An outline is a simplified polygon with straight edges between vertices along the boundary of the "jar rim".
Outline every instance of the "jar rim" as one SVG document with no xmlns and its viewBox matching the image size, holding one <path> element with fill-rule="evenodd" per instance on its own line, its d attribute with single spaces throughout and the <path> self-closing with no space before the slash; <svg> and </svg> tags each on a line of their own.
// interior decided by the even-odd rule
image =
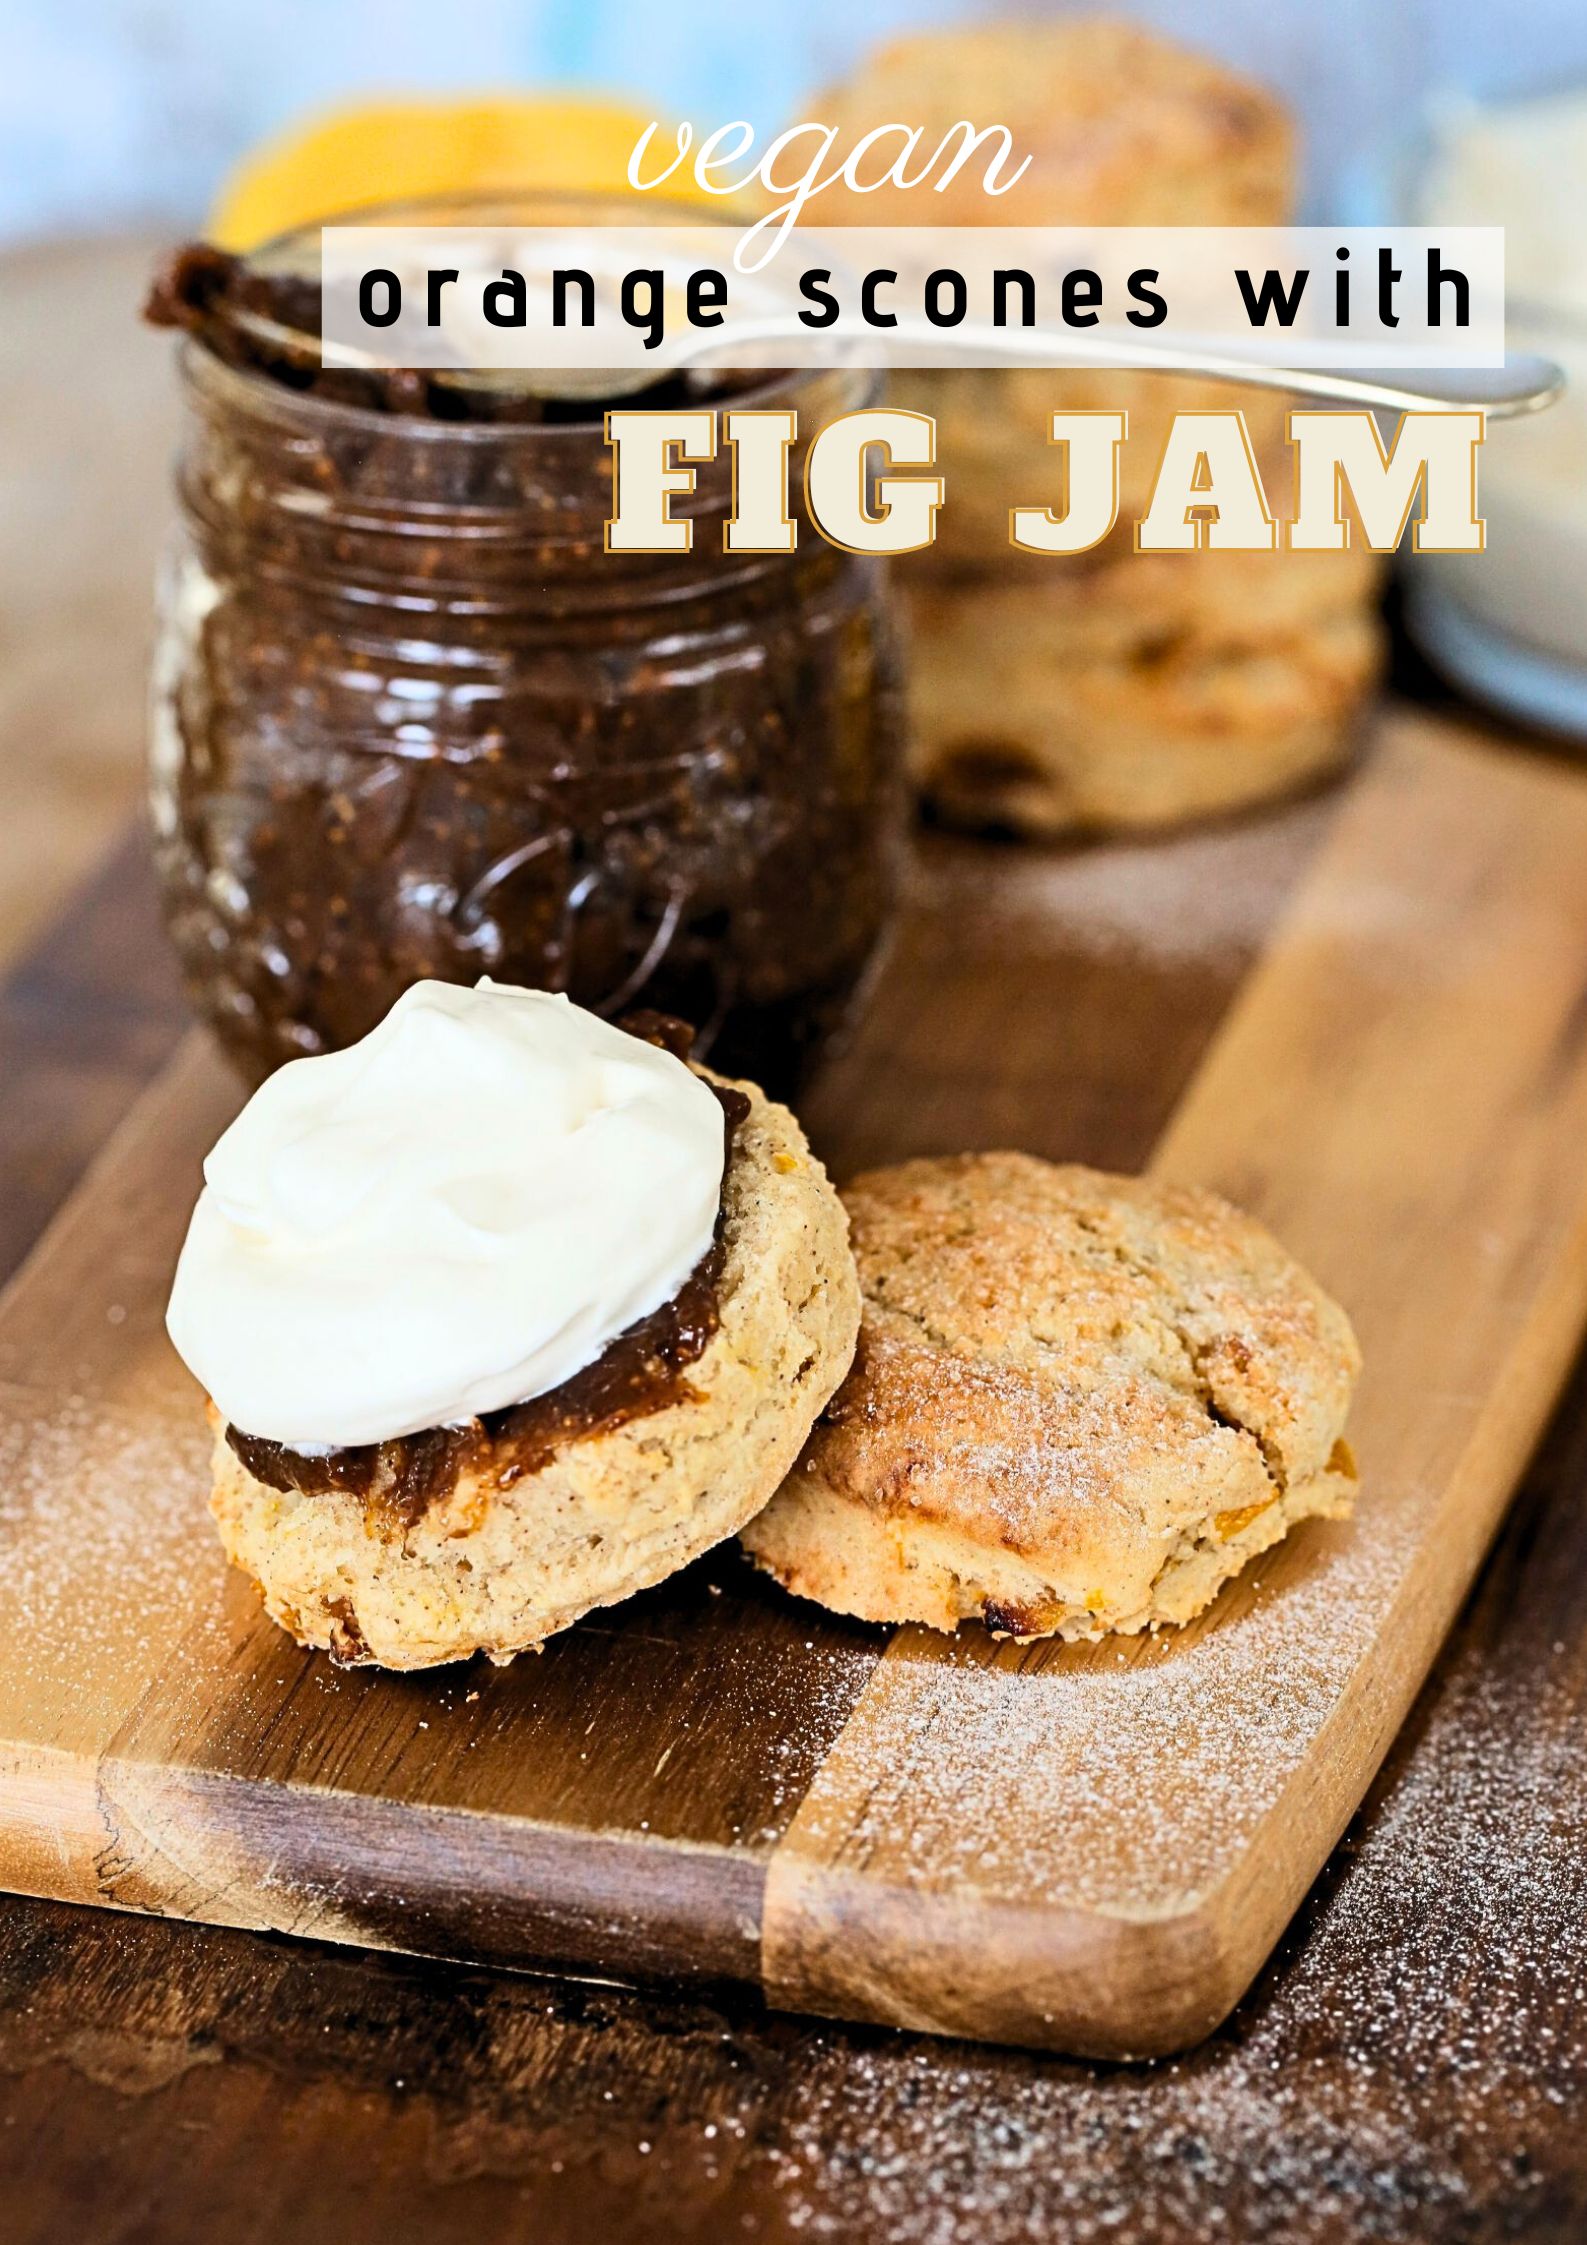
<svg viewBox="0 0 1587 2245">
<path fill-rule="evenodd" d="M 398 427 L 420 441 L 530 441 L 539 446 L 561 439 L 588 439 L 604 429 L 604 416 L 525 422 L 445 420 L 419 413 L 398 414 L 297 389 L 262 370 L 234 365 L 201 339 L 189 336 L 182 345 L 181 364 L 191 378 L 213 379 L 242 399 L 278 398 L 295 413 L 346 430 L 391 433 Z M 497 189 L 381 200 L 339 210 L 283 230 L 245 253 L 245 261 L 269 258 L 338 224 L 400 223 L 404 214 L 449 212 L 483 211 L 513 200 L 551 213 L 600 208 L 632 214 L 632 200 L 613 190 Z M 823 378 L 863 375 L 865 370 L 837 361 L 816 366 L 767 368 L 764 379 L 733 390 L 734 409 L 754 410 L 793 391 L 796 395 Z M 646 195 L 642 208 L 659 222 L 734 230 L 745 214 L 730 217 L 672 198 Z M 301 341 L 316 347 L 320 338 L 302 330 Z"/>
<path fill-rule="evenodd" d="M 252 405 L 275 401 L 295 415 L 331 428 L 391 436 L 398 432 L 414 441 L 546 445 L 562 440 L 603 438 L 604 416 L 562 421 L 452 421 L 420 413 L 397 413 L 354 404 L 293 387 L 260 370 L 233 366 L 199 338 L 185 337 L 180 346 L 180 363 L 189 378 L 211 384 Z M 874 369 L 828 365 L 816 367 L 767 369 L 766 380 L 733 390 L 731 401 L 734 410 L 757 410 L 793 396 L 793 401 L 822 379 L 857 380 L 864 385 L 875 379 Z M 700 409 L 709 410 L 711 401 L 703 398 Z"/>
</svg>

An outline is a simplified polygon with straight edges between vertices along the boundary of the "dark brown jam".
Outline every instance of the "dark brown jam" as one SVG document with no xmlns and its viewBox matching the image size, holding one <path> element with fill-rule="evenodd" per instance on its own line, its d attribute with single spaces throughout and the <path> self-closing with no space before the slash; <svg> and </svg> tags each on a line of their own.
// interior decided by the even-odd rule
<svg viewBox="0 0 1587 2245">
<path fill-rule="evenodd" d="M 300 393 L 382 413 L 420 415 L 445 421 L 551 425 L 599 422 L 608 407 L 636 401 L 651 410 L 716 403 L 765 381 L 765 372 L 728 369 L 690 371 L 650 385 L 637 400 L 618 396 L 564 401 L 510 389 L 489 388 L 415 369 L 326 368 L 320 358 L 321 294 L 318 279 L 305 272 L 264 270 L 245 257 L 200 240 L 180 247 L 158 269 L 144 305 L 144 316 L 152 325 L 182 329 L 228 365 L 263 375 Z"/>
<path fill-rule="evenodd" d="M 722 1194 L 713 1244 L 674 1297 L 616 1338 L 594 1361 L 552 1391 L 456 1427 L 439 1427 L 384 1442 L 309 1454 L 228 1426 L 225 1440 L 254 1478 L 272 1488 L 316 1496 L 340 1491 L 362 1499 L 372 1528 L 390 1534 L 402 1534 L 466 1475 L 503 1488 L 544 1468 L 567 1444 L 629 1423 L 695 1396 L 687 1376 L 719 1328 L 718 1291 L 729 1180 L 739 1153 L 737 1137 L 750 1106 L 744 1095 L 727 1085 L 710 1086 L 723 1109 L 726 1146 Z M 679 1051 L 672 1029 L 643 1016 L 627 1023 L 635 1032 Z"/>
<path fill-rule="evenodd" d="M 228 317 L 240 303 L 292 334 L 313 330 L 318 292 L 201 248 L 184 253 L 155 291 L 154 316 L 184 326 L 188 413 L 178 474 L 184 529 L 165 573 L 153 702 L 153 820 L 164 907 L 192 1000 L 247 1075 L 362 1037 L 416 978 L 497 979 L 559 990 L 610 1016 L 642 1003 L 689 1019 L 701 1058 L 785 1094 L 795 1091 L 845 1020 L 888 921 L 902 816 L 898 654 L 880 563 L 832 548 L 803 520 L 793 555 L 726 555 L 720 533 L 731 504 L 731 454 L 698 469 L 688 555 L 607 555 L 612 468 L 599 410 L 449 388 L 419 374 L 324 371 L 313 352 L 264 344 Z M 803 446 L 824 421 L 869 401 L 873 375 L 821 372 L 715 376 L 716 394 L 800 413 L 791 487 L 802 490 Z"/>
</svg>

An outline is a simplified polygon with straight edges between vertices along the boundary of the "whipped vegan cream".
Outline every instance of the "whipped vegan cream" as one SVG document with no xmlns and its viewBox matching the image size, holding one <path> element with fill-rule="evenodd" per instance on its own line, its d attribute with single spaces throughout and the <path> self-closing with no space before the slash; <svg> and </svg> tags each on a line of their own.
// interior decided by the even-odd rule
<svg viewBox="0 0 1587 2245">
<path fill-rule="evenodd" d="M 227 1419 L 245 1432 L 301 1449 L 362 1445 L 466 1420 L 552 1390 L 676 1293 L 712 1243 L 726 1157 L 722 1107 L 683 1063 L 557 996 L 482 982 L 473 990 L 426 980 L 408 989 L 373 1033 L 348 1050 L 291 1062 L 267 1079 L 213 1149 L 176 1273 L 166 1324 L 176 1348 Z"/>
</svg>

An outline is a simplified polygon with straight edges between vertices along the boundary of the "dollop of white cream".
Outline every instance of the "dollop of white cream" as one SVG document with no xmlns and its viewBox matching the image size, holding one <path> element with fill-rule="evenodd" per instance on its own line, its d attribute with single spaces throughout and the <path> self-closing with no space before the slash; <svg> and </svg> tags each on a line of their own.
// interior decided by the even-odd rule
<svg viewBox="0 0 1587 2245">
<path fill-rule="evenodd" d="M 293 1061 L 268 1078 L 213 1149 L 176 1273 L 166 1321 L 173 1343 L 228 1420 L 246 1432 L 304 1449 L 370 1443 L 470 1418 L 547 1392 L 588 1364 L 620 1333 L 673 1296 L 712 1243 L 726 1155 L 722 1109 L 710 1089 L 676 1058 L 554 995 L 481 982 L 474 990 L 426 980 L 409 989 L 375 1030 L 349 1050 Z"/>
</svg>

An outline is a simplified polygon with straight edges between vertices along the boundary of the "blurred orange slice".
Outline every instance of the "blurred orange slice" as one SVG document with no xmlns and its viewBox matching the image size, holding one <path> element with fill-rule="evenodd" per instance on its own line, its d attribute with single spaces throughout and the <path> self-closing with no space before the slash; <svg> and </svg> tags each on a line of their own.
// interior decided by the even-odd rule
<svg viewBox="0 0 1587 2245">
<path fill-rule="evenodd" d="M 651 117 L 638 109 L 615 101 L 568 96 L 501 95 L 470 100 L 417 98 L 361 103 L 311 117 L 252 153 L 236 168 L 219 195 L 210 222 L 210 238 L 230 249 L 245 250 L 293 227 L 380 202 L 505 189 L 576 191 L 626 190 L 630 151 Z M 670 200 L 708 202 L 679 166 L 665 189 Z"/>
</svg>

